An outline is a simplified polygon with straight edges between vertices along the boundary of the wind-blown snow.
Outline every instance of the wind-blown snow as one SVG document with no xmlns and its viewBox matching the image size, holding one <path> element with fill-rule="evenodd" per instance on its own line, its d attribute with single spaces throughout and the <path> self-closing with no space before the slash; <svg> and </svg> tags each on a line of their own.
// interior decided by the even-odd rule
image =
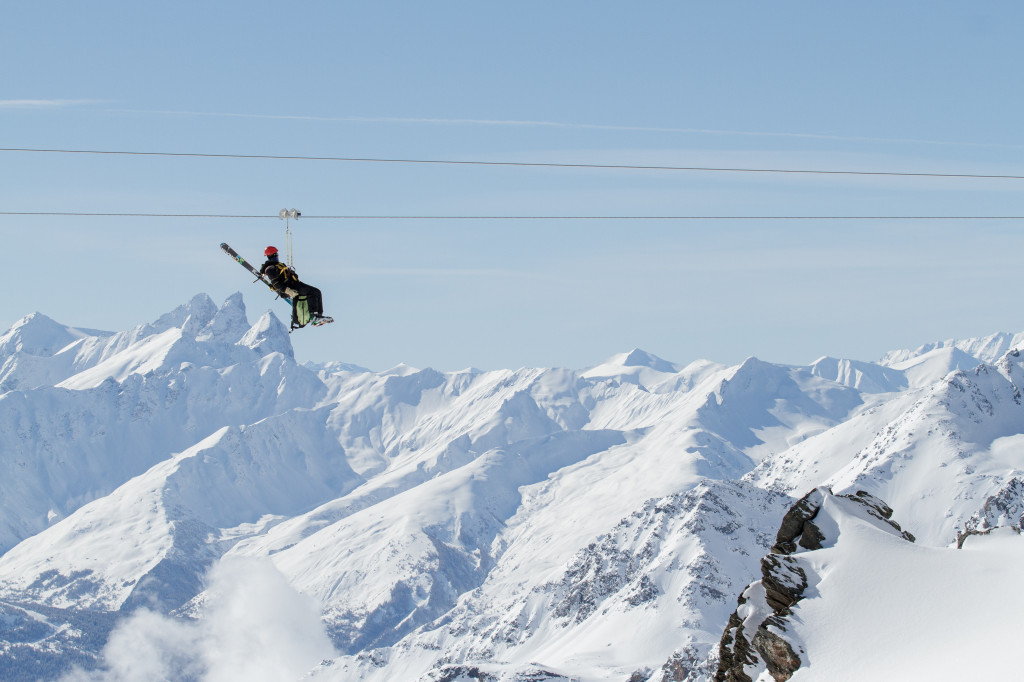
<svg viewBox="0 0 1024 682">
<path fill-rule="evenodd" d="M 935 670 L 924 648 L 938 610 L 892 620 L 889 611 L 918 609 L 913 600 L 989 569 L 994 580 L 973 585 L 955 620 L 979 628 L 1013 573 L 1002 564 L 1018 558 L 1020 539 L 992 528 L 1020 528 L 1024 507 L 1024 366 L 1015 349 L 1024 336 L 1001 335 L 890 353 L 882 363 L 824 357 L 806 368 L 749 359 L 734 367 L 701 360 L 683 366 L 636 348 L 583 370 L 533 368 L 450 372 L 399 366 L 380 373 L 345 363 L 297 365 L 286 327 L 270 311 L 250 325 L 240 294 L 218 305 L 202 294 L 151 323 L 117 333 L 67 328 L 37 313 L 18 322 L 0 341 L 0 678 L 56 678 L 76 664 L 76 679 L 111 680 L 150 678 L 358 680 L 557 679 L 697 682 L 714 676 L 719 638 L 744 586 L 756 580 L 784 513 L 803 493 L 825 484 L 839 494 L 863 490 L 885 501 L 918 542 L 907 547 L 851 524 L 835 546 L 801 557 L 822 581 L 797 607 L 807 660 L 793 679 L 836 679 L 851 655 L 834 643 L 847 636 L 870 643 L 896 671 Z M 871 619 L 921 629 L 901 649 L 867 632 Z M 270 596 L 265 610 L 245 598 L 259 592 L 298 605 L 293 638 Z M 992 653 L 980 671 L 1005 671 L 1008 659 Z M 857 601 L 858 590 L 874 590 L 878 598 Z M 858 669 L 879 677 L 884 667 L 864 665 Z M 982 648 L 981 634 L 964 638 Z"/>
</svg>

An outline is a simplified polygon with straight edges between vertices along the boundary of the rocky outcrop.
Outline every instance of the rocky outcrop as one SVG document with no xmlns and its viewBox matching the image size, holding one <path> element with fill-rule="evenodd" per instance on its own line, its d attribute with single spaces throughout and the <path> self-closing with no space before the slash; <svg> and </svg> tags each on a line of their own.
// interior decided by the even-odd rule
<svg viewBox="0 0 1024 682">
<path fill-rule="evenodd" d="M 713 663 L 710 667 L 712 671 L 717 660 L 709 661 L 707 656 L 698 649 L 692 646 L 688 646 L 683 649 L 675 652 L 663 666 L 660 672 L 660 678 L 656 676 L 648 679 L 652 682 L 684 682 L 693 678 L 708 668 L 708 663 Z M 711 675 L 709 671 L 696 679 L 706 679 Z"/>
<path fill-rule="evenodd" d="M 477 667 L 473 666 L 453 665 L 448 665 L 433 671 L 429 674 L 427 679 L 431 682 L 460 682 L 474 680 L 481 682 L 494 682 L 497 678 L 489 674 L 482 671 Z"/>
<path fill-rule="evenodd" d="M 785 638 L 765 627 L 760 627 L 755 634 L 753 640 L 754 647 L 761 655 L 770 674 L 777 681 L 788 680 L 800 666 L 802 662 L 801 657 L 794 651 L 792 646 Z"/>
<path fill-rule="evenodd" d="M 802 646 L 786 640 L 786 618 L 792 613 L 791 609 L 803 596 L 808 584 L 807 574 L 794 557 L 771 554 L 762 559 L 762 579 L 748 586 L 740 596 L 738 608 L 731 616 L 721 641 L 719 668 L 714 678 L 715 682 L 753 682 L 760 670 L 767 669 L 774 679 L 780 682 L 787 680 L 801 665 Z"/>
<path fill-rule="evenodd" d="M 807 550 L 821 549 L 826 538 L 822 531 L 814 521 L 825 498 L 833 494 L 829 488 L 817 488 L 806 495 L 793 506 L 785 516 L 780 527 L 772 552 L 779 554 L 792 554 L 800 548 Z M 836 496 L 860 504 L 868 515 L 889 525 L 903 537 L 909 541 L 915 541 L 914 536 L 902 530 L 899 524 L 891 519 L 893 510 L 884 502 L 862 490 L 851 494 Z"/>
<path fill-rule="evenodd" d="M 899 536 L 910 542 L 915 542 L 916 539 L 914 535 L 902 529 L 899 523 L 892 520 L 893 510 L 884 502 L 864 491 L 858 491 L 852 495 L 842 495 L 838 497 L 851 500 L 862 505 L 867 514 L 876 519 L 884 522 L 894 529 Z"/>
<path fill-rule="evenodd" d="M 967 538 L 973 535 L 985 535 L 997 528 L 1009 527 L 1019 534 L 1024 532 L 1024 478 L 1015 475 L 994 494 L 989 496 L 979 511 L 974 514 L 957 533 L 956 540 L 958 549 L 962 547 Z"/>
<path fill-rule="evenodd" d="M 820 488 L 812 491 L 799 500 L 785 515 L 776 537 L 776 542 L 772 549 L 772 553 L 785 554 L 790 554 L 796 551 L 798 546 L 811 550 L 820 548 L 823 537 L 820 530 L 813 522 L 820 508 L 825 492 Z"/>
<path fill-rule="evenodd" d="M 887 504 L 864 491 L 836 496 L 828 488 L 817 488 L 803 497 L 784 516 L 772 550 L 761 562 L 761 579 L 747 586 L 738 599 L 738 607 L 729 620 L 720 642 L 718 669 L 713 679 L 717 682 L 751 682 L 767 671 L 776 682 L 788 680 L 801 665 L 805 652 L 801 642 L 788 635 L 792 609 L 804 596 L 810 584 L 818 579 L 801 554 L 836 545 L 838 538 L 838 516 L 851 514 L 870 521 L 873 525 L 913 543 L 915 537 L 891 519 L 893 511 Z M 834 501 L 824 519 L 820 518 L 825 502 Z"/>
<path fill-rule="evenodd" d="M 419 682 L 497 682 L 501 681 L 508 682 L 573 682 L 578 678 L 572 678 L 532 665 L 523 670 L 512 672 L 500 670 L 500 666 L 493 671 L 488 671 L 473 665 L 447 664 L 438 667 L 429 672 L 426 676 L 419 678 Z M 632 677 L 629 682 L 633 681 Z"/>
</svg>

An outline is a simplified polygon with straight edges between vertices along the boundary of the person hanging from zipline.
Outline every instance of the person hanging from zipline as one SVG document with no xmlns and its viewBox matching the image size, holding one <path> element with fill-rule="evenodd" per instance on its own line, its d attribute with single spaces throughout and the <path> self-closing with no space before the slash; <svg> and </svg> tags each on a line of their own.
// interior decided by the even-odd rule
<svg viewBox="0 0 1024 682">
<path fill-rule="evenodd" d="M 310 323 L 315 326 L 333 320 L 323 315 L 322 295 L 319 289 L 300 280 L 293 268 L 279 261 L 278 248 L 269 245 L 265 250 L 266 260 L 260 269 L 259 274 L 265 277 L 272 287 L 279 295 L 291 299 L 292 307 L 291 329 L 300 328 Z"/>
</svg>

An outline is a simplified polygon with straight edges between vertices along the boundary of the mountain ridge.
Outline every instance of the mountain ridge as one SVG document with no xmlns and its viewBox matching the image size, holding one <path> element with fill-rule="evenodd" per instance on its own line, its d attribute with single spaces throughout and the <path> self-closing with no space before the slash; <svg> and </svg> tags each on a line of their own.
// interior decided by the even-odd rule
<svg viewBox="0 0 1024 682">
<path fill-rule="evenodd" d="M 1024 473 L 1021 397 L 1024 367 L 1015 349 L 989 356 L 1018 337 L 1005 335 L 887 355 L 888 364 L 823 357 L 806 368 L 749 359 L 733 367 L 704 360 L 680 366 L 637 348 L 582 370 L 550 368 L 449 372 L 400 366 L 379 373 L 346 363 L 296 363 L 285 326 L 270 312 L 250 325 L 239 293 L 218 306 L 203 293 L 153 322 L 117 333 L 73 329 L 30 315 L 0 339 L 0 615 L 0 670 L 8 679 L 76 666 L 85 680 L 119 668 L 103 645 L 143 618 L 155 632 L 224 621 L 205 583 L 207 573 L 226 562 L 261 562 L 321 611 L 311 628 L 329 635 L 338 654 L 322 665 L 310 660 L 306 669 L 317 680 L 559 679 L 699 682 L 715 675 L 721 636 L 742 587 L 755 579 L 785 511 L 807 492 L 826 484 L 838 494 L 870 493 L 889 505 L 925 547 L 948 549 L 995 527 L 1020 527 Z"/>
</svg>

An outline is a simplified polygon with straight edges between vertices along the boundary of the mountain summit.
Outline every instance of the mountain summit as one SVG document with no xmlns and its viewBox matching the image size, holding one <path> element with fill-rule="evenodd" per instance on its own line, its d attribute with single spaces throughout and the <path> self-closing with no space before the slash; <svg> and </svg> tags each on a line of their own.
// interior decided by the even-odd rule
<svg viewBox="0 0 1024 682">
<path fill-rule="evenodd" d="M 218 305 L 202 294 L 150 323 L 115 333 L 66 327 L 37 313 L 19 321 L 0 342 L 0 678 L 126 680 L 144 669 L 151 678 L 219 680 L 262 668 L 280 679 L 335 681 L 584 680 L 695 682 L 716 679 L 840 679 L 844 667 L 880 678 L 885 664 L 947 680 L 927 641 L 956 640 L 990 652 L 972 668 L 990 675 L 1015 669 L 1006 636 L 987 649 L 978 631 L 1016 632 L 999 614 L 979 612 L 1000 601 L 1009 615 L 1021 606 L 1009 569 L 1023 559 L 1019 534 L 1024 509 L 1024 365 L 1009 336 L 888 354 L 886 364 L 826 357 L 805 368 L 749 359 L 734 367 L 702 359 L 683 367 L 636 348 L 590 368 L 444 372 L 403 366 L 377 373 L 345 362 L 297 364 L 285 326 L 269 311 L 250 324 L 239 293 Z M 969 592 L 944 619 L 925 595 Z"/>
</svg>

